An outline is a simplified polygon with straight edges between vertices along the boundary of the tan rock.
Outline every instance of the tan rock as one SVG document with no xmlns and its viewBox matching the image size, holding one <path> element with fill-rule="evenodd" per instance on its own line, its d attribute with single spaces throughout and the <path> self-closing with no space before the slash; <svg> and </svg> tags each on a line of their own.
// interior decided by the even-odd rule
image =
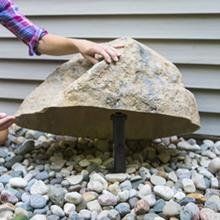
<svg viewBox="0 0 220 220">
<path fill-rule="evenodd" d="M 74 56 L 74 58 L 61 66 L 25 99 L 17 113 L 16 123 L 20 126 L 32 129 L 40 130 L 56 134 L 89 137 L 107 138 L 112 137 L 112 122 L 110 118 L 112 114 L 119 111 L 127 115 L 125 134 L 127 139 L 155 138 L 164 136 L 168 136 L 192 132 L 199 128 L 199 117 L 195 99 L 191 92 L 185 89 L 183 84 L 181 75 L 178 69 L 170 62 L 148 47 L 132 39 L 119 39 L 109 43 L 112 45 L 123 42 L 125 46 L 121 51 L 122 55 L 119 62 L 109 65 L 104 60 L 93 66 L 84 59 L 78 56 Z"/>
</svg>

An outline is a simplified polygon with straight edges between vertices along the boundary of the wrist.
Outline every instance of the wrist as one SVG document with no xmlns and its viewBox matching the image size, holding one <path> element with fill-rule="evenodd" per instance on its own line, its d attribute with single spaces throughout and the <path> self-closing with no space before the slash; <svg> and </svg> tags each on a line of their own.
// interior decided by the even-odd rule
<svg viewBox="0 0 220 220">
<path fill-rule="evenodd" d="M 80 39 L 71 39 L 73 46 L 74 49 L 72 49 L 76 52 L 80 52 L 81 41 L 83 40 Z"/>
</svg>

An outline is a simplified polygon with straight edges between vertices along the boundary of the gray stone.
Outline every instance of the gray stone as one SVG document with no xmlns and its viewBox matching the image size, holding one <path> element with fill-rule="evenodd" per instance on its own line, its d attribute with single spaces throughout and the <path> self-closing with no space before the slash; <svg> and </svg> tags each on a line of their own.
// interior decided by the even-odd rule
<svg viewBox="0 0 220 220">
<path fill-rule="evenodd" d="M 220 197 L 216 195 L 211 195 L 213 196 L 209 197 L 205 203 L 205 207 L 209 208 L 215 211 L 216 212 L 220 212 Z"/>
<path fill-rule="evenodd" d="M 0 176 L 0 183 L 5 184 L 3 185 L 7 184 L 12 177 L 9 175 L 5 174 L 5 175 Z"/>
<path fill-rule="evenodd" d="M 64 201 L 65 192 L 63 188 L 58 186 L 50 186 L 48 192 L 49 199 L 56 205 L 61 206 L 62 208 Z"/>
<path fill-rule="evenodd" d="M 27 97 L 20 107 L 16 115 L 16 122 L 19 126 L 44 131 L 55 134 L 107 139 L 112 137 L 111 120 L 109 120 L 110 115 L 116 111 L 123 109 L 131 120 L 127 120 L 126 138 L 131 139 L 139 139 L 148 138 L 165 137 L 177 134 L 192 132 L 199 128 L 199 116 L 195 99 L 191 92 L 185 89 L 183 84 L 181 75 L 178 69 L 170 62 L 148 47 L 132 39 L 118 39 L 109 43 L 111 45 L 122 43 L 125 45 L 121 50 L 120 61 L 115 64 L 107 64 L 104 60 L 93 66 L 80 56 L 76 55 L 73 59 L 61 66 Z M 88 124 L 87 129 L 81 129 L 84 124 Z M 134 123 L 134 121 L 140 121 L 144 123 Z M 67 116 L 65 120 L 61 115 Z M 51 116 L 54 120 L 51 124 Z M 100 120 L 96 120 L 98 116 Z"/>
<path fill-rule="evenodd" d="M 129 178 L 129 175 L 125 173 L 117 173 L 113 174 L 108 174 L 105 176 L 106 180 L 108 180 L 110 182 L 122 182 Z"/>
<path fill-rule="evenodd" d="M 38 180 L 45 180 L 49 178 L 49 175 L 47 171 L 43 171 L 39 173 L 34 177 Z"/>
<path fill-rule="evenodd" d="M 44 208 L 46 205 L 47 201 L 44 196 L 39 195 L 35 194 L 37 195 L 31 195 L 30 198 L 30 204 L 33 208 L 37 209 Z"/>
<path fill-rule="evenodd" d="M 128 203 L 119 203 L 116 207 L 115 205 L 115 209 L 119 212 L 121 217 L 123 217 L 127 214 L 130 213 L 130 207 Z"/>
<path fill-rule="evenodd" d="M 120 220 L 120 214 L 117 210 L 113 209 L 111 209 L 110 211 L 109 209 L 108 216 L 111 220 Z"/>
<path fill-rule="evenodd" d="M 161 213 L 162 212 L 166 202 L 162 199 L 159 199 L 159 201 L 158 199 L 153 207 L 153 211 L 156 213 Z"/>
<path fill-rule="evenodd" d="M 5 167 L 9 169 L 16 163 L 18 163 L 22 162 L 23 158 L 24 159 L 23 155 L 17 155 L 15 156 L 10 159 L 5 163 Z"/>
<path fill-rule="evenodd" d="M 113 206 L 117 204 L 118 198 L 113 194 L 107 191 L 104 191 L 103 194 L 98 197 L 98 201 L 100 205 L 105 206 Z"/>
<path fill-rule="evenodd" d="M 34 141 L 32 140 L 27 140 L 23 143 L 21 143 L 23 144 L 19 146 L 15 151 L 16 154 L 24 155 L 28 153 L 33 151 L 34 149 Z"/>
<path fill-rule="evenodd" d="M 197 205 L 193 203 L 188 203 L 182 210 L 181 208 L 180 215 L 180 219 L 183 220 L 199 219 L 199 211 L 200 211 Z"/>
</svg>

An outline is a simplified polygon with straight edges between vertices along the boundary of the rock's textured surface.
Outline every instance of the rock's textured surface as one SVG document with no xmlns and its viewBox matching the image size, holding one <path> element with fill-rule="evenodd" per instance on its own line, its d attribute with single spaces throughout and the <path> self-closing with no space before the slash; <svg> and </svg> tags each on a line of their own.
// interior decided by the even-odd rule
<svg viewBox="0 0 220 220">
<path fill-rule="evenodd" d="M 102 61 L 92 67 L 87 61 L 77 56 L 60 67 L 26 98 L 17 113 L 17 124 L 24 127 L 45 131 L 56 134 L 90 137 L 107 138 L 112 137 L 112 122 L 109 117 L 114 113 L 119 111 L 127 114 L 126 127 L 126 137 L 131 139 L 152 138 L 167 136 L 195 131 L 199 126 L 199 117 L 195 100 L 192 94 L 184 88 L 179 70 L 170 62 L 146 46 L 132 39 L 119 39 L 109 43 L 112 45 L 123 42 L 126 46 L 121 50 L 122 55 L 119 62 L 110 65 Z"/>
</svg>

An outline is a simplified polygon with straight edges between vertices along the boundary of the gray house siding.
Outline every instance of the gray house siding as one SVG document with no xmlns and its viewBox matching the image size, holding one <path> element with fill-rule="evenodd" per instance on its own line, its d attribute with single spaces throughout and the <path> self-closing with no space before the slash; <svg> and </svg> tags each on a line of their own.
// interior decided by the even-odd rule
<svg viewBox="0 0 220 220">
<path fill-rule="evenodd" d="M 97 0 L 70 0 L 66 1 L 54 0 L 50 0 L 40 3 L 36 0 L 19 0 L 17 2 L 22 10 L 32 21 L 48 30 L 50 32 L 68 37 L 84 38 L 100 42 L 109 40 L 123 36 L 130 36 L 140 41 L 156 50 L 176 64 L 182 73 L 184 82 L 187 88 L 194 93 L 198 103 L 202 125 L 201 129 L 196 133 L 200 134 L 215 135 L 220 136 L 220 27 L 220 0 L 203 0 L 197 1 L 187 0 L 183 1 L 173 0 L 156 0 L 152 1 L 142 0 L 113 0 L 109 1 Z M 43 56 L 37 57 L 32 57 L 28 56 L 26 45 L 21 44 L 9 31 L 0 26 L 0 111 L 4 111 L 8 113 L 14 113 L 23 99 L 59 65 L 72 56 L 60 57 Z"/>
</svg>

